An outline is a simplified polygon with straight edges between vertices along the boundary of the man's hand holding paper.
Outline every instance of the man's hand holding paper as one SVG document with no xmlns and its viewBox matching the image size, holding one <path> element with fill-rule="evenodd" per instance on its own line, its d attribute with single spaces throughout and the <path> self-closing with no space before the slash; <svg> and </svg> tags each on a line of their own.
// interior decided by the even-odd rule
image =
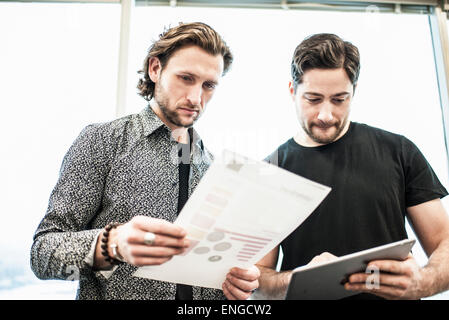
<svg viewBox="0 0 449 320">
<path fill-rule="evenodd" d="M 139 268 L 133 275 L 157 280 L 223 290 L 228 299 L 246 299 L 258 286 L 259 270 L 254 265 L 285 238 L 309 216 L 329 192 L 330 188 L 301 177 L 264 162 L 251 160 L 226 150 L 222 157 L 216 159 L 190 197 L 174 224 L 186 230 L 190 245 L 184 252 L 176 255 L 162 265 L 146 266 Z"/>
<path fill-rule="evenodd" d="M 162 265 L 173 258 L 173 256 L 183 254 L 190 244 L 189 240 L 186 238 L 187 232 L 181 227 L 165 220 L 142 216 L 136 216 L 128 222 L 110 231 L 111 243 L 116 244 L 116 254 L 111 254 L 122 261 L 138 267 L 156 265 Z M 247 299 L 254 290 L 258 288 L 258 280 L 260 273 L 257 267 L 253 266 L 247 269 L 235 268 L 230 269 L 226 280 L 223 284 L 223 291 L 226 297 L 230 300 L 236 300 Z M 97 250 L 97 254 L 101 254 L 101 250 Z M 98 241 L 98 245 L 101 245 L 101 241 Z"/>
<path fill-rule="evenodd" d="M 226 275 L 226 279 L 222 286 L 223 291 L 228 300 L 245 300 L 249 298 L 253 291 L 259 287 L 258 279 L 260 276 L 260 272 L 258 268 L 254 265 L 247 269 L 243 269 L 235 267 L 231 269 L 229 273 Z"/>
</svg>

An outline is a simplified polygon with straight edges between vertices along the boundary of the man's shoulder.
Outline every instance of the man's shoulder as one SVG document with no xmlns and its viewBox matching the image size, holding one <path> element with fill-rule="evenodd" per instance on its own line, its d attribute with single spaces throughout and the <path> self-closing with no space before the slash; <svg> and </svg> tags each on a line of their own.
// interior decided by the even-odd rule
<svg viewBox="0 0 449 320">
<path fill-rule="evenodd" d="M 281 157 L 285 157 L 289 152 L 289 146 L 292 144 L 293 138 L 290 138 L 281 144 L 273 151 L 267 156 L 263 160 L 272 164 L 278 164 L 279 162 L 279 158 Z"/>
<path fill-rule="evenodd" d="M 355 135 L 364 138 L 367 136 L 377 139 L 381 141 L 386 142 L 400 143 L 404 140 L 407 140 L 407 138 L 401 134 L 390 131 L 377 127 L 366 124 L 365 123 L 351 122 Z"/>
<path fill-rule="evenodd" d="M 83 131 L 88 134 L 95 134 L 100 136 L 105 139 L 112 138 L 112 139 L 121 137 L 125 135 L 138 135 L 143 133 L 143 116 L 142 112 L 138 113 L 135 113 L 124 116 L 108 121 L 92 123 L 86 126 Z"/>
<path fill-rule="evenodd" d="M 404 135 L 399 133 L 392 132 L 381 128 L 375 127 L 360 123 L 355 124 L 354 136 L 358 137 L 363 144 L 370 143 L 370 142 L 377 147 L 385 148 L 393 153 L 400 153 L 412 155 L 420 152 L 418 146 L 414 142 Z"/>
</svg>

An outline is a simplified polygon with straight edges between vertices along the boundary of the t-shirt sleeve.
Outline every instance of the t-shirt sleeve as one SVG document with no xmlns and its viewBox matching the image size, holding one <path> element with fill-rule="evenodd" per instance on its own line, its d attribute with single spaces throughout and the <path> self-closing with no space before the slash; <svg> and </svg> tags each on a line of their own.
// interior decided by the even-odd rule
<svg viewBox="0 0 449 320">
<path fill-rule="evenodd" d="M 448 193 L 445 187 L 441 183 L 431 166 L 416 145 L 405 137 L 402 144 L 402 150 L 404 170 L 406 193 L 406 206 L 408 207 L 420 204 L 432 200 L 445 197 Z"/>
<path fill-rule="evenodd" d="M 279 166 L 279 149 L 277 149 L 269 155 L 262 160 L 270 164 L 277 166 Z"/>
</svg>

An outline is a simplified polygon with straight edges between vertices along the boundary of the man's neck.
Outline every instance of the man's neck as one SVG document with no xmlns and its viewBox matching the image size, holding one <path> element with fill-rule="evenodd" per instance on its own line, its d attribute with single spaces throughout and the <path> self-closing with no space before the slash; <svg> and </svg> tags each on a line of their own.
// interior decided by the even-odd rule
<svg viewBox="0 0 449 320">
<path fill-rule="evenodd" d="M 188 144 L 189 142 L 189 138 L 187 128 L 179 128 L 177 129 L 172 131 L 171 135 L 173 139 L 174 140 L 179 143 L 184 144 Z"/>
</svg>

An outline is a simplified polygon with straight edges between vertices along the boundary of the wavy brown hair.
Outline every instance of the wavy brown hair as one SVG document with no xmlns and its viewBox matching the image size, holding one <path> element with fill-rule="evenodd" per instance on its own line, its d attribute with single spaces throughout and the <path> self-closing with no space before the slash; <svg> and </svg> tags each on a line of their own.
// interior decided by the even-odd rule
<svg viewBox="0 0 449 320">
<path fill-rule="evenodd" d="M 141 96 L 148 101 L 152 99 L 154 94 L 155 83 L 150 78 L 148 72 L 149 62 L 151 58 L 156 57 L 160 60 L 162 69 L 164 68 L 175 51 L 186 45 L 196 45 L 212 55 L 222 55 L 224 63 L 223 76 L 229 69 L 233 60 L 233 56 L 229 48 L 221 37 L 216 31 L 206 24 L 198 22 L 193 23 L 179 23 L 179 25 L 165 30 L 162 34 L 159 35 L 159 39 L 152 44 L 144 61 L 143 69 L 138 71 L 139 74 L 143 74 L 143 76 L 139 81 L 137 87 Z"/>
<path fill-rule="evenodd" d="M 355 89 L 357 83 L 360 71 L 360 56 L 357 47 L 334 34 L 322 33 L 310 36 L 304 39 L 295 49 L 291 64 L 291 73 L 295 92 L 297 87 L 302 81 L 302 77 L 306 71 L 316 68 L 319 69 L 333 69 L 344 68 Z"/>
</svg>

